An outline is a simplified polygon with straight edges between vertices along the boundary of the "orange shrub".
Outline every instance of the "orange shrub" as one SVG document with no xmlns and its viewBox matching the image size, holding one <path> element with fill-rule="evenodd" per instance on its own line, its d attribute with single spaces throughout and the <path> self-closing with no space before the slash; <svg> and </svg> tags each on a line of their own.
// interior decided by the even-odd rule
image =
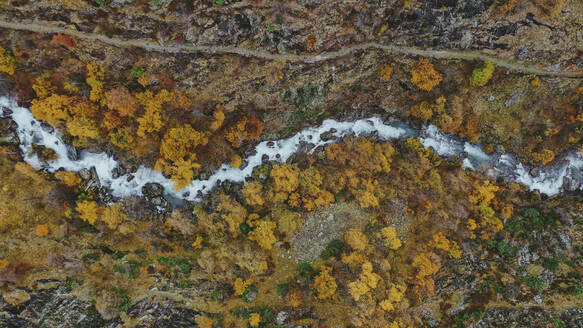
<svg viewBox="0 0 583 328">
<path fill-rule="evenodd" d="M 119 88 L 112 89 L 106 92 L 105 96 L 106 98 L 106 104 L 109 109 L 115 110 L 123 117 L 133 117 L 135 113 L 139 107 L 139 103 L 137 99 L 124 87 L 117 87 Z"/>
<path fill-rule="evenodd" d="M 47 224 L 43 224 L 41 225 L 37 225 L 36 230 L 36 235 L 39 237 L 43 237 L 48 236 L 50 232 L 49 225 Z"/>
<path fill-rule="evenodd" d="M 225 138 L 236 148 L 241 147 L 244 141 L 257 139 L 263 131 L 264 125 L 257 117 L 253 116 L 249 118 L 244 118 L 239 121 L 228 129 L 225 134 Z"/>
<path fill-rule="evenodd" d="M 56 33 L 53 37 L 50 43 L 51 45 L 56 46 L 64 46 L 68 48 L 74 48 L 76 44 L 73 38 L 67 35 L 60 33 Z"/>
</svg>

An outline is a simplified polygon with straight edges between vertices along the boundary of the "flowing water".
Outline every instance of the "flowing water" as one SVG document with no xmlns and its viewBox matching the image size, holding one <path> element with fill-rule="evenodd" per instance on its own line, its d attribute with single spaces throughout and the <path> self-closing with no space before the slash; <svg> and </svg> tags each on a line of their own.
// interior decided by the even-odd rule
<svg viewBox="0 0 583 328">
<path fill-rule="evenodd" d="M 18 106 L 14 100 L 7 97 L 0 97 L 0 115 L 4 115 L 3 107 L 12 110 L 11 118 L 18 126 L 17 132 L 25 161 L 36 168 L 54 172 L 62 168 L 68 171 L 77 171 L 94 168 L 102 186 L 108 187 L 114 197 L 124 197 L 141 194 L 143 186 L 147 183 L 160 183 L 164 188 L 168 197 L 179 199 L 196 201 L 224 180 L 236 183 L 244 183 L 246 178 L 250 177 L 254 168 L 262 164 L 266 156 L 271 161 L 284 162 L 295 153 L 310 146 L 311 152 L 318 147 L 334 142 L 347 135 L 365 136 L 376 133 L 380 139 L 385 140 L 412 137 L 420 137 L 422 144 L 444 157 L 458 156 L 463 159 L 463 167 L 472 170 L 482 170 L 527 185 L 532 190 L 538 189 L 542 193 L 554 195 L 562 191 L 564 180 L 573 180 L 577 189 L 583 178 L 580 170 L 583 166 L 583 158 L 576 152 L 568 153 L 554 166 L 540 168 L 536 176 L 532 175 L 529 168 L 509 154 L 487 154 L 478 146 L 464 141 L 458 137 L 441 133 L 438 128 L 432 125 L 425 126 L 418 131 L 399 121 L 384 123 L 378 116 L 350 122 L 341 122 L 330 119 L 324 120 L 320 126 L 307 128 L 286 139 L 261 142 L 255 147 L 255 154 L 245 158 L 241 167 L 236 169 L 225 163 L 206 180 L 195 180 L 182 190 L 176 191 L 172 181 L 153 169 L 142 166 L 134 173 L 117 176 L 112 172 L 119 164 L 115 159 L 105 153 L 93 153 L 83 150 L 76 160 L 68 154 L 68 147 L 62 142 L 58 131 L 41 125 L 33 116 L 29 109 Z M 57 159 L 43 162 L 30 150 L 33 143 L 51 149 L 58 155 Z"/>
</svg>

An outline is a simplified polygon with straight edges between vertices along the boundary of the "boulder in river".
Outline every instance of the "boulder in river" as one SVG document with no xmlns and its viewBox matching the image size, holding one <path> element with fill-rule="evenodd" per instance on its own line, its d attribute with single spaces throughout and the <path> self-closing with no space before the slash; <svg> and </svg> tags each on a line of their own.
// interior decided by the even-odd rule
<svg viewBox="0 0 583 328">
<path fill-rule="evenodd" d="M 580 186 L 580 182 L 573 178 L 569 176 L 564 176 L 563 179 L 562 186 L 563 190 L 570 192 L 572 192 L 578 190 Z"/>
<path fill-rule="evenodd" d="M 79 156 L 77 150 L 73 145 L 67 144 L 66 143 L 67 152 L 67 156 L 70 160 L 75 161 L 79 160 Z"/>
<path fill-rule="evenodd" d="M 80 177 L 84 180 L 89 180 L 91 176 L 89 169 L 85 168 L 83 168 L 78 172 Z"/>
<path fill-rule="evenodd" d="M 159 196 L 162 196 L 164 191 L 164 187 L 161 185 L 157 183 L 147 183 L 142 187 L 142 191 L 143 195 L 147 197 L 148 199 L 152 199 Z"/>
</svg>

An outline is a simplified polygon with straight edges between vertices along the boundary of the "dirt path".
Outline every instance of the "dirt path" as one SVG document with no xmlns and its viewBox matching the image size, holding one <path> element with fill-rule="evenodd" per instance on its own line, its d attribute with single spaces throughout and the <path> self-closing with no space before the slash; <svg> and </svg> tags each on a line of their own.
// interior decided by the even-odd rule
<svg viewBox="0 0 583 328">
<path fill-rule="evenodd" d="M 0 21 L 0 28 L 27 31 L 38 33 L 62 33 L 73 37 L 90 41 L 99 41 L 114 46 L 123 48 L 134 47 L 142 48 L 149 51 L 168 53 L 196 53 L 200 52 L 212 54 L 230 54 L 267 60 L 274 60 L 294 62 L 316 63 L 348 56 L 355 52 L 376 49 L 391 53 L 445 59 L 451 59 L 492 61 L 495 65 L 519 72 L 527 74 L 568 78 L 583 78 L 583 71 L 550 71 L 543 68 L 518 62 L 514 60 L 500 58 L 479 52 L 469 51 L 441 50 L 427 50 L 418 48 L 386 45 L 375 42 L 364 43 L 336 51 L 314 55 L 274 54 L 260 50 L 254 50 L 228 46 L 211 46 L 176 44 L 161 44 L 154 41 L 113 38 L 95 33 L 81 32 L 48 24 L 10 22 Z"/>
</svg>

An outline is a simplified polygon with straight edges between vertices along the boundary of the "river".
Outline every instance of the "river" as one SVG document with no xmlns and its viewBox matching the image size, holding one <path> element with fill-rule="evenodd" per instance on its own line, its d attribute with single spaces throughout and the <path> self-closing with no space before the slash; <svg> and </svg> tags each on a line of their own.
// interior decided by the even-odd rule
<svg viewBox="0 0 583 328">
<path fill-rule="evenodd" d="M 243 159 L 243 165 L 239 168 L 234 168 L 225 163 L 206 180 L 195 180 L 182 190 L 176 191 L 172 181 L 153 169 L 142 166 L 134 173 L 129 173 L 119 176 L 114 175 L 114 169 L 119 165 L 115 158 L 104 153 L 93 153 L 83 149 L 77 158 L 68 155 L 67 146 L 61 141 L 59 132 L 55 129 L 44 127 L 33 116 L 29 109 L 18 106 L 15 100 L 7 97 L 0 97 L 0 115 L 4 116 L 6 107 L 12 111 L 11 117 L 18 127 L 17 133 L 20 139 L 20 147 L 25 161 L 35 168 L 55 172 L 61 168 L 71 172 L 94 168 L 102 186 L 109 188 L 112 195 L 120 198 L 137 195 L 141 195 L 143 186 L 147 183 L 160 183 L 164 188 L 167 196 L 177 199 L 197 201 L 222 181 L 230 181 L 234 183 L 244 183 L 246 178 L 250 177 L 254 168 L 262 164 L 265 156 L 272 161 L 284 162 L 301 149 L 310 146 L 312 151 L 319 147 L 339 140 L 346 135 L 367 136 L 375 132 L 381 140 L 387 140 L 412 137 L 419 137 L 424 147 L 430 147 L 441 156 L 449 158 L 456 156 L 463 158 L 463 168 L 482 171 L 527 185 L 532 190 L 537 190 L 550 196 L 563 192 L 564 181 L 571 181 L 569 190 L 578 189 L 583 178 L 580 170 L 583 166 L 583 158 L 575 151 L 568 152 L 555 161 L 556 165 L 538 168 L 536 176 L 530 173 L 535 171 L 523 164 L 510 154 L 486 154 L 479 145 L 469 143 L 456 136 L 441 133 L 437 126 L 427 125 L 417 131 L 401 121 L 383 122 L 378 116 L 349 122 L 341 122 L 330 119 L 324 120 L 320 126 L 307 128 L 288 138 L 278 140 L 260 142 L 255 148 L 255 154 Z M 32 143 L 52 149 L 58 155 L 58 159 L 42 162 L 31 150 Z"/>
</svg>

